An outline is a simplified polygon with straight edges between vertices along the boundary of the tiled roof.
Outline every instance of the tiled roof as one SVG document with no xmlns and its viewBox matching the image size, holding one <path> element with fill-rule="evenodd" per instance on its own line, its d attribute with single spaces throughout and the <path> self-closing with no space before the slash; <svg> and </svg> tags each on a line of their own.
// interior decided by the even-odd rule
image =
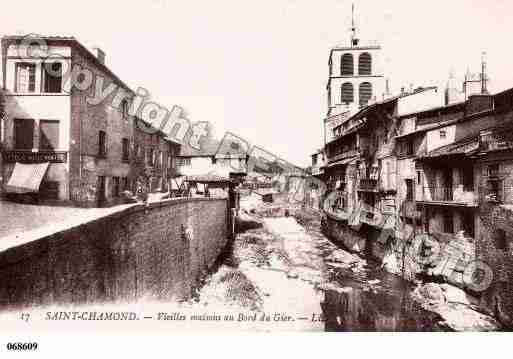
<svg viewBox="0 0 513 359">
<path fill-rule="evenodd" d="M 189 145 L 188 140 L 188 135 L 185 140 L 181 147 L 179 156 L 185 157 L 206 156 L 213 156 L 217 153 L 220 143 L 219 141 L 210 137 L 206 137 L 200 140 L 200 149 L 196 149 Z"/>
<path fill-rule="evenodd" d="M 395 136 L 394 138 L 397 139 L 403 138 L 422 133 L 435 129 L 447 126 L 456 123 L 460 122 L 465 119 L 463 118 L 455 118 L 457 119 L 452 119 L 447 121 L 434 123 L 433 124 L 429 124 L 410 132 L 402 135 Z"/>
<path fill-rule="evenodd" d="M 477 136 L 471 136 L 473 137 L 466 138 L 448 145 L 441 147 L 429 152 L 423 156 L 419 156 L 420 159 L 435 158 L 444 156 L 461 155 L 465 155 L 470 154 L 479 149 L 479 141 Z"/>
</svg>

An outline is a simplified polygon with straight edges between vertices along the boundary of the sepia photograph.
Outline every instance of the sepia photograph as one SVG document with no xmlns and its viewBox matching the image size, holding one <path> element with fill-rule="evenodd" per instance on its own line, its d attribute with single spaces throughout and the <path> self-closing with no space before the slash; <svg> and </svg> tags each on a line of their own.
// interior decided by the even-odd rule
<svg viewBox="0 0 513 359">
<path fill-rule="evenodd" d="M 0 353 L 43 352 L 45 340 L 37 332 L 58 339 L 61 333 L 92 335 L 155 333 L 178 341 L 176 335 L 266 333 L 275 338 L 285 333 L 304 333 L 294 341 L 307 343 L 318 332 L 346 344 L 364 332 L 363 343 L 372 340 L 373 333 L 400 332 L 399 340 L 408 341 L 417 332 L 512 332 L 513 326 L 513 77 L 510 47 L 512 4 L 505 0 L 403 1 L 337 0 L 219 1 L 4 1 L 0 13 L 0 334 Z"/>
</svg>

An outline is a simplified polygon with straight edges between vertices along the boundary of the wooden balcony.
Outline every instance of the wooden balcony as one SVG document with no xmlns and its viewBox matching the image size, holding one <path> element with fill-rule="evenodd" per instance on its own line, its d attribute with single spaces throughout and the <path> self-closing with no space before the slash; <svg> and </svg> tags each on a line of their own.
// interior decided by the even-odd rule
<svg viewBox="0 0 513 359">
<path fill-rule="evenodd" d="M 335 156 L 329 157 L 329 162 L 338 161 L 336 160 L 344 159 L 350 157 L 354 157 L 360 155 L 360 151 L 357 149 L 350 149 L 352 150 L 347 150 L 343 151 Z"/>
<path fill-rule="evenodd" d="M 377 179 L 365 178 L 361 178 L 359 181 L 358 189 L 359 191 L 370 192 L 377 192 L 378 190 L 378 181 Z"/>
<path fill-rule="evenodd" d="M 465 190 L 460 184 L 459 186 L 446 187 L 438 186 L 424 187 L 422 192 L 420 198 L 417 198 L 417 202 L 425 204 L 444 205 L 466 206 L 473 207 L 477 207 L 477 195 L 472 191 Z"/>
</svg>

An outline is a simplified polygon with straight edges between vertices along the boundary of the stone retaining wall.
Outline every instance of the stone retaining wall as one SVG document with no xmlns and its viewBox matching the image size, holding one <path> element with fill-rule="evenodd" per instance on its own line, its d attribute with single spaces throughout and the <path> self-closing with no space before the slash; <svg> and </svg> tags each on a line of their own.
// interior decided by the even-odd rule
<svg viewBox="0 0 513 359">
<path fill-rule="evenodd" d="M 62 304 L 80 304 L 104 302 L 130 302 L 143 298 L 162 300 L 181 299 L 189 297 L 194 286 L 203 272 L 213 265 L 228 241 L 228 212 L 226 199 L 193 198 L 168 200 L 147 205 L 138 204 L 100 218 L 0 252 L 0 309 L 10 309 L 39 305 Z"/>
</svg>

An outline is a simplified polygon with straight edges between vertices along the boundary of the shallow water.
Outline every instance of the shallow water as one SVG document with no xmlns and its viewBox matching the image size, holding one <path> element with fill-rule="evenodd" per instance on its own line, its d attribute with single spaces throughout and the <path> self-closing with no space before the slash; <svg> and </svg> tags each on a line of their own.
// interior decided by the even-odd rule
<svg viewBox="0 0 513 359">
<path fill-rule="evenodd" d="M 325 298 L 321 306 L 323 310 L 325 322 L 325 330 L 330 331 L 432 331 L 443 330 L 439 323 L 441 318 L 436 314 L 422 309 L 419 304 L 411 298 L 412 285 L 401 278 L 383 271 L 375 263 L 369 263 L 363 270 L 355 271 L 344 268 L 333 268 L 330 272 L 330 281 L 343 288 L 339 290 L 325 290 Z"/>
</svg>

